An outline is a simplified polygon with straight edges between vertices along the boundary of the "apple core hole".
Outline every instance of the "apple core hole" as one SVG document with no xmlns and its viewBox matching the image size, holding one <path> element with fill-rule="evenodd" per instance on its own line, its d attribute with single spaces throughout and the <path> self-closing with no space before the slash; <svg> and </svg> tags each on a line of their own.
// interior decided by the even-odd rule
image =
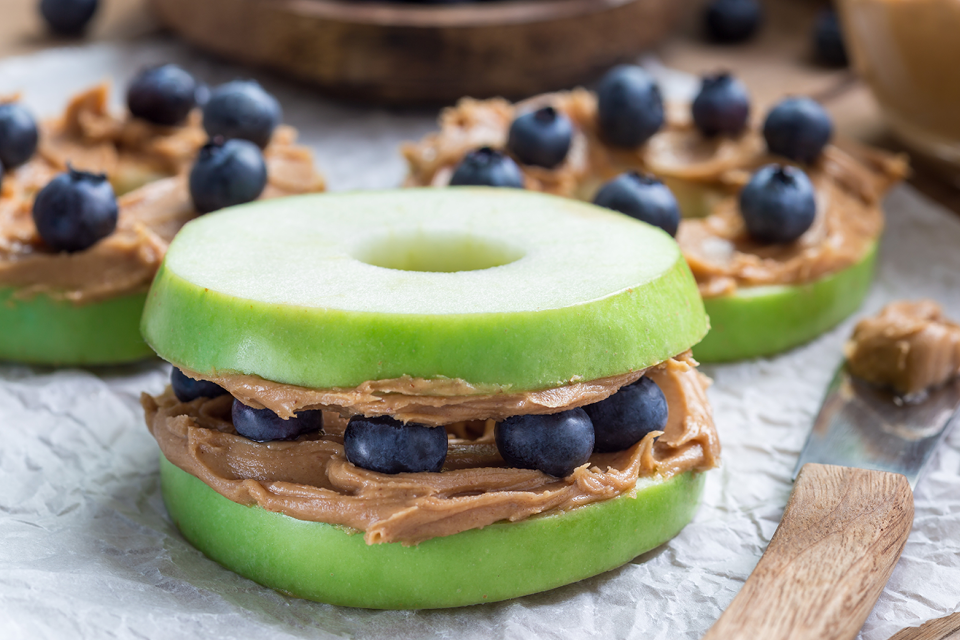
<svg viewBox="0 0 960 640">
<path fill-rule="evenodd" d="M 437 230 L 415 229 L 411 230 L 396 230 L 370 238 L 358 244 L 352 253 L 354 259 L 369 265 L 396 270 L 426 272 L 454 272 L 482 270 L 507 265 L 524 257 L 525 251 L 502 240 L 455 230 Z"/>
</svg>

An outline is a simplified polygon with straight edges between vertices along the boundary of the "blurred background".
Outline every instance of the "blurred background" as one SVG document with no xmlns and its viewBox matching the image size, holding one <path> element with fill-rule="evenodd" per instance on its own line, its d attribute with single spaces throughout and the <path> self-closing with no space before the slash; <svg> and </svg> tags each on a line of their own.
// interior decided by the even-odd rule
<svg viewBox="0 0 960 640">
<path fill-rule="evenodd" d="M 0 0 L 0 59 L 51 49 L 109 43 L 125 45 L 183 42 L 182 57 L 200 62 L 229 59 L 259 70 L 258 78 L 287 77 L 316 88 L 316 94 L 344 99 L 354 107 L 373 104 L 425 115 L 463 95 L 523 97 L 547 90 L 591 83 L 610 64 L 639 57 L 647 63 L 694 74 L 727 70 L 741 78 L 752 93 L 755 114 L 764 113 L 769 105 L 786 94 L 810 94 L 829 107 L 840 135 L 899 151 L 903 146 L 891 133 L 868 86 L 847 66 L 832 4 L 821 0 L 521 0 L 443 2 L 295 0 L 99 0 L 95 14 L 79 36 L 55 36 L 40 16 L 38 0 Z M 915 156 L 913 182 L 921 191 L 956 211 L 960 209 L 960 198 L 948 184 L 953 174 L 944 164 Z M 884 5 L 883 0 L 847 0 L 848 5 Z M 748 5 L 757 5 L 758 20 Z"/>
</svg>

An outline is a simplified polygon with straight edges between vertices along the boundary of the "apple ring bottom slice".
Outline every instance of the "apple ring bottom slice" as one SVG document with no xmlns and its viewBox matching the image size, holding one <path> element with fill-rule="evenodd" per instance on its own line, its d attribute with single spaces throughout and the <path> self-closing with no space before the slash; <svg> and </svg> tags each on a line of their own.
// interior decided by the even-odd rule
<svg viewBox="0 0 960 640">
<path fill-rule="evenodd" d="M 773 355 L 801 345 L 813 339 L 835 326 L 858 309 L 871 287 L 876 257 L 875 244 L 858 263 L 841 271 L 808 284 L 767 286 L 743 288 L 732 295 L 705 299 L 704 305 L 711 322 L 711 331 L 693 350 L 694 358 L 703 363 L 725 362 Z"/>
<path fill-rule="evenodd" d="M 107 365 L 132 362 L 152 356 L 153 352 L 142 339 L 138 327 L 147 293 L 137 293 L 90 304 L 76 305 L 69 301 L 54 299 L 42 294 L 21 298 L 17 289 L 0 287 L 0 360 L 34 364 L 71 366 L 94 365 Z"/>
<path fill-rule="evenodd" d="M 641 478 L 634 493 L 577 508 L 565 513 L 537 516 L 521 522 L 496 524 L 407 546 L 393 542 L 368 547 L 359 531 L 324 523 L 303 521 L 256 507 L 248 507 L 231 501 L 161 456 L 161 488 L 168 511 L 185 538 L 209 557 L 229 569 L 263 585 L 294 596 L 344 606 L 378 609 L 447 608 L 509 599 L 569 584 L 617 567 L 673 538 L 692 518 L 699 505 L 705 474 L 689 471 L 667 479 Z"/>
</svg>

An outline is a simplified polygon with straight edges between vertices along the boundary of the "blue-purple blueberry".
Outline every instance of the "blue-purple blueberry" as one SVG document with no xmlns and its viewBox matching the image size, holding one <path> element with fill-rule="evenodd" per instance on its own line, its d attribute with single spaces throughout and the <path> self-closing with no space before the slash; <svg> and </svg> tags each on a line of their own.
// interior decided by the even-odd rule
<svg viewBox="0 0 960 640">
<path fill-rule="evenodd" d="M 675 236 L 681 219 L 681 214 L 677 200 L 671 190 L 659 180 L 651 175 L 634 172 L 627 172 L 604 184 L 594 197 L 593 204 L 615 210 L 662 229 L 672 236 Z"/>
<path fill-rule="evenodd" d="M 512 123 L 509 130 L 507 145 L 508 150 L 523 163 L 551 169 L 562 163 L 568 154 L 572 142 L 573 128 L 570 118 L 550 105 L 536 110 L 519 115 Z"/>
<path fill-rule="evenodd" d="M 198 107 L 204 107 L 209 101 L 211 94 L 211 90 L 209 85 L 203 82 L 198 82 L 195 93 L 195 102 Z"/>
<path fill-rule="evenodd" d="M 46 246 L 56 252 L 74 252 L 87 249 L 115 230 L 118 218 L 118 208 L 114 190 L 103 174 L 94 174 L 72 169 L 58 175 L 39 191 L 33 204 L 33 219 L 38 233 Z"/>
<path fill-rule="evenodd" d="M 744 42 L 755 35 L 762 22 L 763 14 L 761 6 L 758 0 L 711 0 L 704 11 L 704 23 L 706 32 L 709 39 L 718 43 L 731 44 Z"/>
<path fill-rule="evenodd" d="M 749 118 L 750 106 L 749 94 L 743 84 L 728 73 L 703 76 L 700 90 L 692 104 L 692 115 L 694 123 L 698 130 L 708 137 L 720 134 L 734 136 L 740 134 L 746 127 Z"/>
<path fill-rule="evenodd" d="M 98 0 L 40 0 L 40 12 L 50 29 L 56 34 L 66 36 L 76 36 L 81 34 L 86 28 L 98 8 Z"/>
<path fill-rule="evenodd" d="M 844 67 L 848 65 L 848 58 L 843 36 L 836 10 L 831 8 L 826 8 L 819 13 L 816 19 L 813 32 L 814 54 L 817 61 L 824 66 L 835 67 Z"/>
<path fill-rule="evenodd" d="M 175 395 L 180 402 L 189 402 L 201 397 L 212 398 L 218 397 L 227 393 L 227 391 L 218 385 L 212 382 L 204 380 L 196 380 L 187 376 L 179 369 L 175 367 L 171 370 L 170 384 Z"/>
<path fill-rule="evenodd" d="M 783 100 L 773 107 L 767 116 L 763 128 L 763 134 L 770 152 L 787 158 L 797 162 L 810 163 L 817 159 L 831 138 L 833 130 L 832 120 L 824 108 L 817 102 L 807 97 L 791 97 Z"/>
<path fill-rule="evenodd" d="M 621 451 L 631 447 L 653 431 L 661 431 L 666 427 L 668 416 L 668 405 L 665 397 L 658 385 L 645 375 L 634 383 L 621 388 L 618 392 L 599 402 L 582 407 L 593 423 L 595 435 L 594 451 L 603 453 Z"/>
<path fill-rule="evenodd" d="M 6 170 L 10 170 L 27 162 L 35 153 L 38 143 L 38 130 L 35 118 L 25 107 L 18 103 L 0 104 L 0 162 Z"/>
<path fill-rule="evenodd" d="M 202 147 L 192 168 L 189 177 L 189 189 L 196 211 L 202 214 L 255 200 L 262 194 L 267 182 L 267 168 L 260 148 L 248 140 L 236 139 L 224 141 L 218 138 Z"/>
<path fill-rule="evenodd" d="M 769 164 L 760 168 L 740 193 L 740 209 L 749 235 L 755 240 L 765 243 L 790 243 L 804 234 L 813 223 L 816 213 L 816 203 L 813 185 L 805 173 L 799 168 L 787 165 Z"/>
<path fill-rule="evenodd" d="M 495 440 L 501 456 L 508 466 L 518 468 L 535 469 L 556 477 L 566 477 L 578 467 L 588 462 L 595 443 L 594 427 L 587 413 L 581 407 L 549 415 L 523 415 L 510 417 L 497 424 L 495 431 Z"/>
<path fill-rule="evenodd" d="M 282 120 L 282 110 L 278 101 L 254 80 L 235 80 L 219 86 L 211 91 L 209 98 L 203 108 L 203 126 L 211 139 L 218 136 L 228 139 L 240 139 L 249 140 L 261 148 L 266 147 L 270 140 L 275 129 Z"/>
<path fill-rule="evenodd" d="M 258 442 L 265 442 L 281 440 L 293 440 L 303 435 L 320 431 L 323 425 L 322 411 L 316 410 L 298 412 L 291 419 L 284 419 L 270 409 L 254 409 L 234 398 L 232 409 L 232 419 L 234 428 L 239 435 Z"/>
<path fill-rule="evenodd" d="M 127 94 L 127 105 L 133 115 L 152 123 L 164 126 L 173 126 L 182 124 L 196 104 L 198 84 L 192 75 L 175 64 L 165 64 L 142 70 L 130 83 Z"/>
<path fill-rule="evenodd" d="M 653 77 L 646 70 L 634 65 L 619 65 L 607 72 L 600 82 L 597 89 L 598 111 L 598 122 L 601 133 L 607 142 L 615 147 L 632 148 L 643 144 L 663 126 L 665 116 L 662 97 L 659 87 Z"/>
<path fill-rule="evenodd" d="M 522 172 L 516 162 L 503 152 L 487 147 L 483 147 L 467 153 L 455 169 L 449 182 L 449 186 L 482 186 L 516 188 L 524 188 L 524 180 Z"/>
<path fill-rule="evenodd" d="M 350 419 L 344 434 L 344 449 L 347 460 L 358 467 L 376 472 L 388 474 L 426 472 L 440 472 L 447 455 L 448 443 L 446 430 L 442 427 L 435 427 L 414 423 L 405 424 L 388 416 L 371 417 L 355 416 Z"/>
</svg>

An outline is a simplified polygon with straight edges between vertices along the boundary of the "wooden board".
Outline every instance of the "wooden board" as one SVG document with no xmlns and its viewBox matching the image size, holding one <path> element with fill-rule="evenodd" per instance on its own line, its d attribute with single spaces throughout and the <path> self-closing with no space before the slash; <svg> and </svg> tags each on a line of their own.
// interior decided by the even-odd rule
<svg viewBox="0 0 960 640">
<path fill-rule="evenodd" d="M 197 46 L 231 59 L 267 67 L 316 84 L 337 95 L 396 103 L 449 103 L 463 96 L 519 98 L 584 82 L 617 62 L 631 59 L 667 35 L 691 3 L 687 0 L 518 0 L 448 5 L 427 5 L 339 0 L 149 0 L 161 20 Z"/>
</svg>

